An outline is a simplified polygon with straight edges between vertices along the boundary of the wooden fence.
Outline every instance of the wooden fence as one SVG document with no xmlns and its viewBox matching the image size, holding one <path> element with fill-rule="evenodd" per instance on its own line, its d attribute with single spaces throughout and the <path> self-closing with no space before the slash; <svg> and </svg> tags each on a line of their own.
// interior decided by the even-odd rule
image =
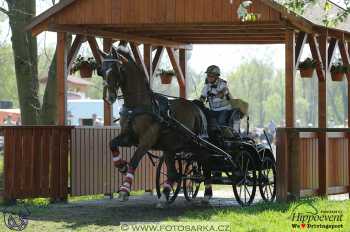
<svg viewBox="0 0 350 232">
<path fill-rule="evenodd" d="M 118 191 L 119 187 L 122 183 L 122 176 L 117 169 L 113 166 L 111 153 L 109 147 L 109 141 L 119 134 L 119 130 L 112 127 L 77 127 L 72 130 L 71 151 L 71 174 L 70 178 L 71 194 L 75 195 L 110 194 Z M 153 190 L 155 187 L 155 173 L 156 169 L 152 164 L 146 155 L 142 160 L 136 173 L 132 190 Z M 136 148 L 121 148 L 121 154 L 124 159 L 129 161 Z M 160 151 L 154 153 L 160 155 Z"/>
<path fill-rule="evenodd" d="M 350 187 L 349 182 L 350 170 L 349 147 L 350 129 L 310 129 L 278 128 L 277 135 L 277 200 L 286 200 L 289 198 L 297 198 L 305 196 L 319 195 L 324 196 L 333 194 L 350 193 Z"/>
<path fill-rule="evenodd" d="M 0 130 L 4 136 L 4 197 L 7 199 L 16 199 L 42 197 L 59 198 L 66 198 L 68 190 L 68 164 L 69 144 L 71 127 L 39 126 L 33 127 L 25 126 L 19 127 L 0 127 Z"/>
</svg>

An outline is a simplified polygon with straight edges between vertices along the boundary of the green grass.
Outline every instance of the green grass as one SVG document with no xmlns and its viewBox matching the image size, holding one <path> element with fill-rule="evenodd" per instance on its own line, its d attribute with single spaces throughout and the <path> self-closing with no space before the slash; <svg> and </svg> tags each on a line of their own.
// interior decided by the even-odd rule
<svg viewBox="0 0 350 232">
<path fill-rule="evenodd" d="M 239 232 L 240 231 L 244 232 L 249 231 L 251 232 L 256 231 L 276 232 L 285 231 L 292 231 L 292 223 L 291 216 L 294 208 L 301 203 L 312 203 L 319 211 L 324 210 L 341 210 L 344 214 L 343 226 L 346 228 L 339 230 L 330 230 L 333 231 L 350 231 L 350 201 L 332 201 L 316 198 L 315 199 L 305 200 L 289 204 L 275 203 L 268 204 L 264 203 L 258 204 L 251 207 L 244 208 L 216 209 L 209 209 L 202 211 L 195 211 L 195 210 L 187 212 L 186 214 L 175 219 L 169 218 L 169 222 L 174 221 L 199 222 L 203 221 L 214 222 L 230 222 L 231 226 L 231 231 Z M 331 231 L 326 229 L 310 229 L 306 231 Z M 307 210 L 307 207 L 303 205 L 301 209 Z"/>
<path fill-rule="evenodd" d="M 270 232 L 293 231 L 291 225 L 292 224 L 290 216 L 295 206 L 301 203 L 312 203 L 319 210 L 341 210 L 344 214 L 344 230 L 304 230 L 308 231 L 350 231 L 350 201 L 331 201 L 317 198 L 291 203 L 275 203 L 269 204 L 261 203 L 250 207 L 244 208 L 237 207 L 215 208 L 209 206 L 205 207 L 200 207 L 189 204 L 184 206 L 172 206 L 166 209 L 157 209 L 151 206 L 133 205 L 128 207 L 122 206 L 115 202 L 113 205 L 104 204 L 98 205 L 75 205 L 49 204 L 43 199 L 38 199 L 31 201 L 25 203 L 31 212 L 28 228 L 25 231 L 86 231 L 118 231 L 118 226 L 121 221 L 162 221 L 168 223 L 181 221 L 188 222 L 229 222 L 231 226 L 231 231 L 250 231 L 248 232 L 263 231 Z M 0 231 L 8 231 L 5 226 L 3 220 L 0 220 Z M 95 197 L 85 197 L 79 199 L 88 199 L 95 200 Z M 299 229 L 294 231 L 303 231 Z"/>
<path fill-rule="evenodd" d="M 170 208 L 160 210 L 152 206 L 137 205 L 135 204 L 129 207 L 122 206 L 115 202 L 109 206 L 109 202 L 99 205 L 78 205 L 77 202 L 86 201 L 95 201 L 105 199 L 105 196 L 101 195 L 69 197 L 68 200 L 69 204 L 50 204 L 49 200 L 44 198 L 30 199 L 25 200 L 24 203 L 31 213 L 29 220 L 29 224 L 25 231 L 31 232 L 38 231 L 91 231 L 95 232 L 100 231 L 119 231 L 118 225 L 122 221 L 162 221 L 168 223 L 181 221 L 188 222 L 229 222 L 231 226 L 231 231 L 243 232 L 268 232 L 293 231 L 292 226 L 292 222 L 290 216 L 294 208 L 301 203 L 311 203 L 319 210 L 339 210 L 344 213 L 343 230 L 304 230 L 307 231 L 342 231 L 350 232 L 350 201 L 331 201 L 319 198 L 304 200 L 292 203 L 275 203 L 269 204 L 261 203 L 247 208 L 233 207 L 199 207 L 195 205 L 188 204 L 184 206 L 170 206 Z M 0 152 L 0 187 L 3 187 L 3 157 Z M 231 186 L 222 186 L 214 186 L 214 190 L 225 190 L 232 191 Z M 5 231 L 11 231 L 6 228 L 1 216 L 0 223 L 0 232 Z M 133 196 L 143 195 L 143 191 L 132 192 Z M 8 206 L 0 205 L 0 210 L 2 211 Z M 302 231 L 300 228 L 294 231 Z M 203 184 L 200 189 L 203 190 Z"/>
</svg>

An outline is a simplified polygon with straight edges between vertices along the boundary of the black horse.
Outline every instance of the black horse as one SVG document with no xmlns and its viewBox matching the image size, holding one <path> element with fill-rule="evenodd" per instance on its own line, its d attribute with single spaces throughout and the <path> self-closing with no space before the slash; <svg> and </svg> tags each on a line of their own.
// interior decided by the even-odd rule
<svg viewBox="0 0 350 232">
<path fill-rule="evenodd" d="M 128 200 L 131 185 L 134 177 L 134 173 L 140 161 L 149 150 L 154 149 L 162 150 L 164 154 L 169 176 L 163 187 L 163 198 L 168 199 L 171 186 L 178 176 L 176 171 L 174 159 L 175 154 L 188 148 L 191 138 L 170 127 L 167 124 L 167 117 L 172 117 L 183 124 L 193 132 L 199 135 L 205 131 L 205 118 L 202 112 L 196 104 L 183 98 L 179 98 L 174 100 L 169 100 L 152 92 L 149 85 L 146 75 L 136 63 L 127 47 L 128 46 L 120 46 L 117 48 L 113 47 L 110 54 L 101 53 L 103 60 L 103 64 L 100 73 L 103 77 L 105 82 L 104 95 L 105 100 L 111 103 L 115 102 L 118 97 L 118 90 L 121 89 L 124 100 L 124 104 L 120 116 L 121 134 L 110 142 L 110 148 L 112 152 L 114 165 L 118 168 L 120 172 L 126 174 L 125 180 L 119 191 L 119 197 L 122 202 Z M 128 163 L 120 158 L 119 146 L 131 146 L 136 145 L 137 149 Z M 204 163 L 205 175 L 208 183 L 210 183 L 210 175 L 209 166 Z M 206 160 L 209 155 L 204 151 L 194 151 Z"/>
</svg>

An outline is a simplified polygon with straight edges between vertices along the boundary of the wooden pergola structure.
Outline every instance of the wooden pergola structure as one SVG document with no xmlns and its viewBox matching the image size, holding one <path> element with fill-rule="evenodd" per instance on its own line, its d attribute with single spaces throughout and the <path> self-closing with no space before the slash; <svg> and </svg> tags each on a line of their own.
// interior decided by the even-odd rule
<svg viewBox="0 0 350 232">
<path fill-rule="evenodd" d="M 330 29 L 313 23 L 288 11 L 283 7 L 270 0 L 256 0 L 250 7 L 250 11 L 259 14 L 258 20 L 254 22 L 241 22 L 236 13 L 241 1 L 219 0 L 119 0 L 64 0 L 35 18 L 28 27 L 35 36 L 44 31 L 53 31 L 57 33 L 58 104 L 58 121 L 60 125 L 65 125 L 65 94 L 67 70 L 71 64 L 81 45 L 84 41 L 88 41 L 96 60 L 101 61 L 97 51 L 98 45 L 94 37 L 100 37 L 104 38 L 103 49 L 108 52 L 113 41 L 122 40 L 129 41 L 134 55 L 137 61 L 145 71 L 147 76 L 151 78 L 165 49 L 168 53 L 176 74 L 180 89 L 180 96 L 185 97 L 186 89 L 186 52 L 194 44 L 285 44 L 286 62 L 285 66 L 286 76 L 286 127 L 294 127 L 294 80 L 300 56 L 305 44 L 309 44 L 314 59 L 318 61 L 317 74 L 319 81 L 319 128 L 325 128 L 327 124 L 326 115 L 326 80 L 335 49 L 338 45 L 344 64 L 349 64 L 349 50 L 350 32 L 337 29 Z M 77 35 L 69 51 L 65 49 L 67 33 Z M 111 107 L 105 104 L 105 121 L 108 126 L 111 122 Z M 143 58 L 138 47 L 139 44 L 144 44 Z M 174 53 L 174 49 L 179 49 L 179 57 Z M 152 51 L 156 51 L 156 54 L 152 60 Z"/>
<path fill-rule="evenodd" d="M 97 61 L 101 62 L 97 49 L 96 37 L 103 38 L 103 49 L 108 52 L 113 42 L 121 40 L 128 41 L 137 62 L 143 69 L 148 78 L 152 77 L 164 52 L 167 52 L 176 74 L 180 89 L 180 97 L 186 97 L 186 52 L 192 48 L 192 44 L 285 44 L 285 109 L 287 129 L 278 134 L 278 145 L 277 163 L 279 183 L 277 196 L 282 200 L 287 198 L 287 192 L 291 192 L 300 197 L 302 188 L 308 188 L 320 194 L 350 192 L 349 178 L 350 174 L 350 130 L 336 131 L 326 129 L 327 125 L 327 102 L 326 91 L 331 63 L 337 46 L 344 64 L 350 65 L 350 28 L 345 30 L 324 27 L 295 14 L 271 0 L 254 0 L 248 10 L 259 15 L 255 22 L 242 22 L 236 15 L 241 2 L 236 0 L 63 0 L 59 3 L 35 18 L 27 28 L 35 36 L 45 31 L 57 32 L 57 47 L 58 125 L 66 125 L 66 82 L 68 70 L 82 43 L 88 42 Z M 295 122 L 294 82 L 297 68 L 303 49 L 307 43 L 310 48 L 312 56 L 317 62 L 318 94 L 318 128 L 314 131 L 292 130 Z M 342 171 L 332 185 L 342 186 L 329 189 L 330 173 L 328 164 L 330 148 L 338 155 L 332 170 L 338 170 L 341 165 Z M 111 106 L 104 104 L 105 125 L 111 125 Z M 68 33 L 76 35 L 75 39 L 68 50 L 66 45 Z M 329 143 L 329 135 L 339 139 L 340 143 Z M 350 98 L 350 73 L 347 74 L 348 92 Z M 311 177 L 316 184 L 312 185 L 304 177 Z M 318 159 L 308 160 L 308 153 L 312 154 Z M 311 148 L 302 150 L 301 141 L 307 142 L 302 146 Z M 144 45 L 143 56 L 138 47 Z M 350 116 L 350 100 L 347 114 Z M 338 183 L 338 178 L 344 178 Z M 317 168 L 313 165 L 317 161 Z M 307 172 L 301 168 L 307 168 Z"/>
</svg>

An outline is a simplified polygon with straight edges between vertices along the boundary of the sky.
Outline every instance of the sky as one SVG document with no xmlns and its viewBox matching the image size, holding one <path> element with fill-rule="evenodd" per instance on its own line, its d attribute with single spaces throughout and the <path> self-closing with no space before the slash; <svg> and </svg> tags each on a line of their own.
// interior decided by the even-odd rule
<svg viewBox="0 0 350 232">
<path fill-rule="evenodd" d="M 224 75 L 232 72 L 243 62 L 252 58 L 261 59 L 265 60 L 269 59 L 274 67 L 274 69 L 284 69 L 284 45 L 194 45 L 189 63 L 191 68 L 198 73 L 204 72 L 209 65 L 215 64 L 220 66 Z M 56 42 L 56 34 L 54 33 L 45 32 L 39 35 L 38 39 L 39 43 L 39 48 L 41 51 L 46 48 L 55 46 Z M 4 22 L 1 26 L 0 42 L 6 41 L 10 41 L 10 31 L 8 27 L 8 22 Z M 37 14 L 41 13 L 52 6 L 52 0 L 37 0 Z M 343 0 L 335 0 L 334 2 L 342 5 Z M 304 57 L 309 54 L 303 54 Z M 1 3 L 4 0 L 0 0 Z"/>
</svg>

